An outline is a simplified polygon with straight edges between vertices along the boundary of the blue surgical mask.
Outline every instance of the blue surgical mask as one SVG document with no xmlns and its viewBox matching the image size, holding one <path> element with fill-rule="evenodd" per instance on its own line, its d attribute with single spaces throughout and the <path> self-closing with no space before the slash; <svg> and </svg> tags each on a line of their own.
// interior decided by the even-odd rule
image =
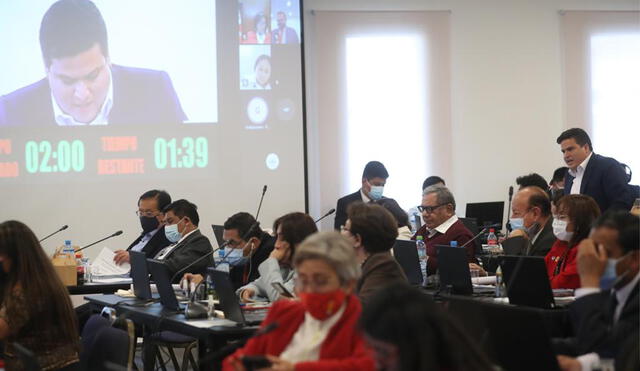
<svg viewBox="0 0 640 371">
<path fill-rule="evenodd" d="M 569 241 L 570 241 L 573 236 L 573 232 L 570 232 L 566 231 L 566 228 L 568 223 L 567 222 L 562 220 L 554 219 L 552 224 L 553 230 L 554 235 L 560 240 L 568 242 Z"/>
<path fill-rule="evenodd" d="M 512 230 L 525 229 L 524 226 L 524 219 L 522 218 L 510 218 L 509 220 Z"/>
<path fill-rule="evenodd" d="M 373 200 L 379 200 L 381 199 L 383 194 L 384 186 L 374 186 L 372 185 L 369 193 L 369 197 Z"/>
<path fill-rule="evenodd" d="M 172 243 L 176 243 L 177 242 L 183 237 L 181 233 L 180 233 L 178 229 L 178 225 L 181 221 L 178 222 L 178 223 L 170 225 L 166 225 L 165 228 L 165 235 L 167 239 L 168 240 Z"/>
<path fill-rule="evenodd" d="M 617 279 L 616 266 L 621 259 L 607 258 L 607 264 L 604 272 L 600 280 L 600 286 L 602 290 L 608 290 L 612 288 Z"/>
<path fill-rule="evenodd" d="M 245 263 L 247 259 L 243 255 L 243 249 L 239 248 L 235 249 L 234 247 L 234 249 L 230 249 L 230 250 L 227 254 L 225 261 L 231 266 L 243 265 Z"/>
</svg>

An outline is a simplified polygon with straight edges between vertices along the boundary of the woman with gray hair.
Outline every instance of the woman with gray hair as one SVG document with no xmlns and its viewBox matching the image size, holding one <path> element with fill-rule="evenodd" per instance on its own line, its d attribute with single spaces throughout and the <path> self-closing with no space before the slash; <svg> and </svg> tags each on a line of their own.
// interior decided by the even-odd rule
<svg viewBox="0 0 640 371">
<path fill-rule="evenodd" d="M 223 370 L 244 370 L 243 359 L 248 356 L 264 356 L 272 369 L 285 370 L 303 369 L 326 370 L 338 369 L 345 370 L 375 370 L 375 365 L 360 333 L 356 327 L 361 311 L 360 302 L 353 292 L 360 273 L 360 268 L 351 245 L 346 239 L 335 232 L 326 232 L 311 235 L 297 248 L 293 261 L 297 274 L 295 291 L 300 300 L 282 300 L 274 303 L 262 324 L 263 328 L 276 324 L 275 329 L 263 335 L 250 339 L 247 344 L 226 359 L 223 366 Z"/>
</svg>

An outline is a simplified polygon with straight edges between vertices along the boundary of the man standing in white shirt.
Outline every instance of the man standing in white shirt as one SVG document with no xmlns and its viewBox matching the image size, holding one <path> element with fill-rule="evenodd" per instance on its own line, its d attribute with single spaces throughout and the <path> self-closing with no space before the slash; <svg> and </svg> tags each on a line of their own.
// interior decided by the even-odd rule
<svg viewBox="0 0 640 371">
<path fill-rule="evenodd" d="M 583 194 L 592 197 L 598 204 L 602 213 L 611 208 L 629 210 L 635 198 L 632 194 L 632 190 L 627 181 L 627 177 L 621 164 L 614 159 L 602 156 L 594 153 L 591 141 L 587 133 L 579 128 L 574 128 L 564 131 L 557 139 L 565 162 L 569 168 L 565 179 L 564 194 Z"/>
</svg>

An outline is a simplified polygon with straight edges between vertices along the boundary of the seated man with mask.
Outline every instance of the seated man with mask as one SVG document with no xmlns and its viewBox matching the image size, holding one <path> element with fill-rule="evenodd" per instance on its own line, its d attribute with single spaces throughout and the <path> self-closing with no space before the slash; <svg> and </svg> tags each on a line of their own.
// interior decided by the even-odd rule
<svg viewBox="0 0 640 371">
<path fill-rule="evenodd" d="M 165 236 L 162 210 L 171 203 L 171 197 L 166 191 L 160 190 L 150 190 L 141 195 L 138 201 L 138 211 L 135 213 L 139 216 L 142 232 L 138 238 L 132 242 L 130 246 L 125 250 L 115 250 L 114 262 L 118 265 L 130 262 L 129 251 L 144 252 L 149 257 L 153 257 L 163 248 L 171 244 Z"/>
<path fill-rule="evenodd" d="M 639 250 L 640 240 L 639 218 L 624 211 L 610 211 L 601 216 L 596 222 L 590 238 L 583 240 L 578 247 L 577 263 L 582 287 L 575 291 L 576 301 L 569 306 L 572 323 L 576 331 L 576 337 L 565 342 L 561 354 L 577 355 L 578 359 L 560 355 L 558 359 L 561 369 L 580 369 L 585 370 L 600 369 L 600 362 L 602 358 L 616 359 L 615 369 L 626 369 L 623 349 L 627 348 L 628 343 L 637 344 L 639 326 L 640 258 Z"/>
<path fill-rule="evenodd" d="M 244 212 L 240 212 L 233 215 L 226 220 L 224 224 L 223 238 L 228 244 L 225 253 L 225 261 L 229 263 L 230 269 L 230 278 L 235 290 L 236 289 L 260 277 L 258 267 L 262 262 L 268 258 L 274 247 L 275 238 L 261 230 L 254 217 L 248 213 Z"/>
<path fill-rule="evenodd" d="M 172 243 L 160 251 L 153 259 L 164 261 L 168 267 L 171 275 L 175 275 L 179 271 L 199 258 L 207 254 L 212 252 L 212 247 L 207 237 L 201 234 L 198 228 L 199 218 L 196 205 L 184 199 L 180 199 L 171 203 L 164 210 L 165 237 Z M 187 272 L 204 272 L 208 266 L 213 265 L 213 258 L 208 259 L 203 259 L 189 268 Z"/>
<path fill-rule="evenodd" d="M 540 256 L 544 257 L 549 251 L 556 240 L 552 229 L 553 219 L 551 212 L 551 203 L 549 197 L 545 191 L 535 186 L 523 188 L 516 193 L 513 199 L 512 208 L 512 214 L 509 222 L 513 231 L 508 238 L 524 238 L 526 241 L 523 251 L 519 254 L 530 256 Z"/>
</svg>

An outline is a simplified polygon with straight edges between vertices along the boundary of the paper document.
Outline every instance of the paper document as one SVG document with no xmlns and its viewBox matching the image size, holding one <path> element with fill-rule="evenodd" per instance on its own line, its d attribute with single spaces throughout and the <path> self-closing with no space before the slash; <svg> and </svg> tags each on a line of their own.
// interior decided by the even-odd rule
<svg viewBox="0 0 640 371">
<path fill-rule="evenodd" d="M 495 284 L 496 282 L 496 276 L 488 276 L 484 277 L 473 277 L 472 279 L 472 283 L 475 284 L 486 285 L 491 284 Z"/>
<path fill-rule="evenodd" d="M 110 276 L 110 277 L 119 276 L 127 276 L 130 270 L 130 263 L 125 263 L 119 266 L 115 264 L 114 259 L 115 253 L 110 249 L 105 247 L 95 259 L 91 265 L 91 273 L 93 277 Z"/>
</svg>

